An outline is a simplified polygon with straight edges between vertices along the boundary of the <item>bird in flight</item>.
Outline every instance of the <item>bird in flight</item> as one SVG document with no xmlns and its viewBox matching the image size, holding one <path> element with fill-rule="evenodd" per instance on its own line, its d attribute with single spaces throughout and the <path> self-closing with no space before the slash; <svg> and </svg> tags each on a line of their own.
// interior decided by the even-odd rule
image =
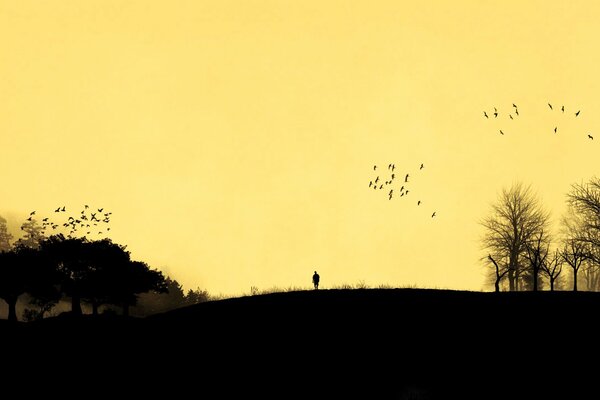
<svg viewBox="0 0 600 400">
<path fill-rule="evenodd" d="M 564 104 L 561 108 L 561 110 L 564 114 L 565 107 L 564 109 Z"/>
<path fill-rule="evenodd" d="M 421 162 L 420 169 L 423 169 L 424 168 L 424 164 L 422 163 Z"/>
<path fill-rule="evenodd" d="M 549 107 L 552 111 L 553 108 L 551 104 L 549 102 L 548 104 Z"/>
<path fill-rule="evenodd" d="M 494 107 L 494 117 L 497 118 L 498 114 L 496 107 Z"/>
<path fill-rule="evenodd" d="M 515 109 L 515 113 L 518 117 L 519 114 L 518 109 Z"/>
<path fill-rule="evenodd" d="M 419 206 L 421 202 L 422 201 L 418 200 L 417 205 Z"/>
<path fill-rule="evenodd" d="M 513 119 L 512 114 L 509 115 L 509 116 L 511 120 Z"/>
<path fill-rule="evenodd" d="M 554 128 L 554 133 L 557 133 L 557 127 Z"/>
<path fill-rule="evenodd" d="M 405 178 L 405 182 L 408 182 L 409 174 L 406 174 Z"/>
<path fill-rule="evenodd" d="M 65 206 L 64 205 L 61 209 L 62 212 L 65 212 L 66 208 L 65 210 Z"/>
<path fill-rule="evenodd" d="M 576 117 L 579 115 L 580 111 L 579 109 L 575 114 Z"/>
<path fill-rule="evenodd" d="M 436 216 L 436 213 L 435 210 L 431 216 L 432 218 Z"/>
<path fill-rule="evenodd" d="M 588 133 L 588 138 L 592 140 L 593 140 L 593 136 L 589 134 Z"/>
<path fill-rule="evenodd" d="M 512 106 L 516 109 L 517 108 L 516 104 L 513 103 Z"/>
<path fill-rule="evenodd" d="M 370 187 L 374 184 L 372 183 L 374 182 L 370 181 L 369 186 Z"/>
<path fill-rule="evenodd" d="M 31 213 L 30 211 L 30 215 L 34 215 L 36 211 L 32 211 Z"/>
<path fill-rule="evenodd" d="M 373 168 L 375 171 L 377 167 L 375 164 Z"/>
<path fill-rule="evenodd" d="M 393 192 L 393 188 L 391 191 L 390 189 L 389 196 L 389 200 L 393 199 L 392 198 Z"/>
<path fill-rule="evenodd" d="M 485 111 L 484 112 L 484 116 L 487 118 L 489 118 L 489 117 Z"/>
<path fill-rule="evenodd" d="M 501 129 L 500 132 L 499 130 L 500 134 L 504 135 L 504 133 Z"/>
</svg>

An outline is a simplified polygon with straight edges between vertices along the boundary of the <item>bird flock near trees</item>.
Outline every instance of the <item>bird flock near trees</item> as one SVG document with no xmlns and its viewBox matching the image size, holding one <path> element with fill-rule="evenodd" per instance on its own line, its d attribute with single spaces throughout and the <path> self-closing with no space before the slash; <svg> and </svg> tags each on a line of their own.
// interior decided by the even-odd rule
<svg viewBox="0 0 600 400">
<path fill-rule="evenodd" d="M 509 121 L 514 121 L 520 117 L 519 108 L 514 102 L 509 109 L 504 111 L 499 111 L 497 107 L 493 106 L 493 112 L 486 110 L 483 111 L 483 118 L 490 120 L 494 120 L 496 119 L 500 120 L 504 119 Z M 563 117 L 568 117 L 575 118 L 579 117 L 581 110 L 577 109 L 570 110 L 563 105 L 559 108 L 554 106 L 551 102 L 547 102 L 547 110 L 555 115 L 557 114 Z M 557 134 L 560 132 L 558 123 L 552 129 L 553 134 Z M 504 129 L 499 129 L 499 134 L 503 135 L 507 132 L 511 132 L 509 127 L 508 131 L 505 127 Z M 595 139 L 589 132 L 586 137 L 590 140 Z"/>
<path fill-rule="evenodd" d="M 407 200 L 410 192 L 409 187 L 413 177 L 409 172 L 404 173 L 399 176 L 396 173 L 396 167 L 395 163 L 389 163 L 387 166 L 387 170 L 381 171 L 376 164 L 373 167 L 374 178 L 369 181 L 368 187 L 374 191 L 379 192 L 383 192 L 390 201 L 394 198 L 409 202 L 414 202 L 417 207 L 421 207 L 422 202 L 421 199 Z M 422 162 L 419 167 L 418 171 L 422 171 L 425 167 Z M 432 211 L 431 218 L 436 217 L 436 212 Z M 413 198 L 414 194 L 410 197 Z"/>
<path fill-rule="evenodd" d="M 71 215 L 67 216 L 67 210 L 66 206 L 60 206 L 54 209 L 54 214 L 60 218 L 62 217 L 61 221 L 45 216 L 41 220 L 41 227 L 34 216 L 38 215 L 36 210 L 30 212 L 28 217 L 25 222 L 21 225 L 21 230 L 33 236 L 37 235 L 56 234 L 64 234 L 65 238 L 86 237 L 91 234 L 95 237 L 101 237 L 106 235 L 111 229 L 109 225 L 112 214 L 112 212 L 106 211 L 104 207 L 98 208 L 93 208 L 86 203 L 80 212 L 76 216 Z"/>
</svg>

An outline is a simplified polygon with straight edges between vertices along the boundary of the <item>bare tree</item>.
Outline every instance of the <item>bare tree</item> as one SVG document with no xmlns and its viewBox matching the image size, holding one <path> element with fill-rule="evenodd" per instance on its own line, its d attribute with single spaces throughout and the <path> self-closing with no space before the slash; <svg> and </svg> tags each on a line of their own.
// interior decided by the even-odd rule
<svg viewBox="0 0 600 400">
<path fill-rule="evenodd" d="M 500 290 L 500 283 L 503 277 L 508 273 L 509 269 L 505 267 L 501 268 L 492 256 L 491 254 L 488 254 L 488 258 L 493 264 L 495 268 L 495 281 L 494 285 L 495 287 L 495 291 L 497 294 Z"/>
<path fill-rule="evenodd" d="M 548 238 L 545 234 L 544 230 L 540 230 L 535 236 L 535 237 L 525 243 L 525 250 L 526 248 L 525 257 L 529 263 L 529 271 L 531 272 L 532 284 L 532 291 L 538 291 L 539 283 L 539 275 L 543 265 L 545 264 L 547 259 L 549 246 L 548 242 Z"/>
<path fill-rule="evenodd" d="M 567 228 L 568 233 L 576 233 L 575 238 L 580 241 L 588 243 L 595 247 L 600 247 L 600 179 L 594 177 L 587 183 L 577 184 L 573 184 L 570 191 L 567 195 L 567 202 L 570 207 L 570 214 L 562 220 Z"/>
<path fill-rule="evenodd" d="M 548 259 L 547 257 L 545 261 L 541 266 L 542 272 L 544 272 L 548 278 L 550 283 L 550 291 L 554 291 L 556 281 L 560 275 L 562 271 L 563 261 L 560 250 L 557 248 Z"/>
<path fill-rule="evenodd" d="M 564 246 L 561 252 L 561 255 L 564 261 L 572 268 L 573 276 L 573 291 L 577 291 L 578 287 L 577 283 L 578 279 L 577 275 L 579 270 L 583 264 L 583 261 L 586 260 L 587 249 L 586 248 L 586 243 L 579 240 L 575 238 L 567 238 L 565 241 Z"/>
<path fill-rule="evenodd" d="M 593 251 L 598 233 L 599 232 L 590 226 L 590 222 L 593 218 L 593 213 L 588 208 L 580 206 L 588 202 L 584 199 L 582 204 L 579 200 L 574 200 L 574 194 L 584 190 L 586 186 L 573 185 L 573 189 L 568 195 L 568 206 L 567 213 L 563 216 L 562 221 L 563 246 L 561 252 L 561 256 L 571 269 L 573 278 L 573 291 L 578 291 L 578 273 L 586 260 L 593 256 Z M 577 194 L 578 198 L 583 195 Z"/>
<path fill-rule="evenodd" d="M 592 259 L 588 258 L 585 261 L 581 269 L 582 275 L 585 285 L 587 291 L 598 291 L 600 282 L 600 266 Z"/>
<path fill-rule="evenodd" d="M 523 256 L 526 251 L 526 244 L 539 233 L 546 230 L 549 224 L 549 213 L 541 206 L 540 202 L 533 192 L 530 186 L 524 186 L 520 183 L 515 183 L 508 189 L 503 189 L 496 203 L 492 204 L 491 215 L 480 222 L 484 229 L 484 234 L 482 240 L 483 247 L 491 254 L 508 260 L 508 269 L 509 291 L 519 290 L 519 281 L 523 267 Z"/>
</svg>

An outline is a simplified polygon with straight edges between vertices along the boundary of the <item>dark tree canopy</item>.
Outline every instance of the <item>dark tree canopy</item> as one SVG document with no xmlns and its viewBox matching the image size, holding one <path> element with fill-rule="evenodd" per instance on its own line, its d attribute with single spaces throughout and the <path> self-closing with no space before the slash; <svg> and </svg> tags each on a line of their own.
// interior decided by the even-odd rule
<svg viewBox="0 0 600 400">
<path fill-rule="evenodd" d="M 36 250 L 22 245 L 20 245 L 7 252 L 0 252 L 0 298 L 6 301 L 9 307 L 8 319 L 12 321 L 17 321 L 16 308 L 16 304 L 19 297 L 26 292 L 38 284 L 40 277 L 38 269 L 39 263 L 38 255 Z"/>
</svg>

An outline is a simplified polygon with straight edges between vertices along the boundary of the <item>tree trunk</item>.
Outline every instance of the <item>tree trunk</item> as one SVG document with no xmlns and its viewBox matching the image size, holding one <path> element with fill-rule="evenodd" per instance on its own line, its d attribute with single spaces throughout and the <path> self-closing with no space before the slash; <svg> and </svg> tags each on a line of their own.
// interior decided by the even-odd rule
<svg viewBox="0 0 600 400">
<path fill-rule="evenodd" d="M 81 301 L 80 297 L 78 293 L 74 293 L 72 297 L 72 314 L 77 315 L 82 315 Z"/>
<path fill-rule="evenodd" d="M 497 294 L 500 290 L 499 283 L 500 285 L 500 278 L 498 275 L 495 282 L 495 291 Z"/>
<path fill-rule="evenodd" d="M 8 306 L 8 321 L 17 322 L 18 320 L 16 310 L 16 305 L 18 297 L 19 296 L 12 296 L 4 299 L 7 302 Z"/>
<path fill-rule="evenodd" d="M 514 270 L 513 268 L 509 266 L 510 269 L 508 273 L 509 285 L 509 290 L 511 291 L 515 291 L 515 281 Z"/>
<path fill-rule="evenodd" d="M 577 275 L 578 269 L 573 268 L 573 291 L 577 292 L 575 291 L 579 290 L 577 288 Z"/>
<path fill-rule="evenodd" d="M 551 277 L 550 280 L 550 290 L 551 292 L 554 291 L 554 281 L 555 279 Z"/>
<path fill-rule="evenodd" d="M 538 269 L 534 267 L 533 272 L 533 290 L 534 292 L 538 291 L 538 273 L 539 273 Z"/>
</svg>

